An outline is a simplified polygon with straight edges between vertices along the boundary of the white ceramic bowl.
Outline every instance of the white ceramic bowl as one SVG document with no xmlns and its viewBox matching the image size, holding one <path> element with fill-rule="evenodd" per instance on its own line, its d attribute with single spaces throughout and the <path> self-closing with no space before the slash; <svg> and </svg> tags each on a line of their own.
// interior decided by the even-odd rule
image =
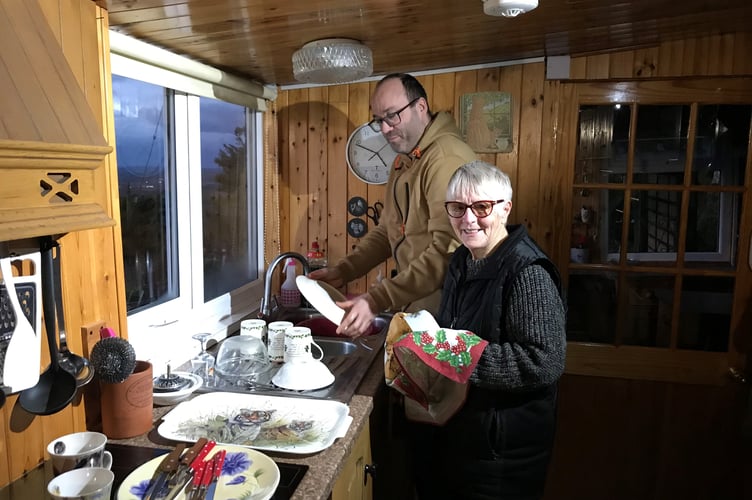
<svg viewBox="0 0 752 500">
<path fill-rule="evenodd" d="M 333 383 L 335 378 L 326 365 L 320 361 L 314 360 L 305 361 L 287 362 L 282 365 L 271 381 L 277 386 L 285 389 L 296 390 L 313 390 L 325 387 Z"/>
<path fill-rule="evenodd" d="M 176 371 L 171 373 L 173 374 L 188 379 L 192 382 L 184 388 L 177 391 L 163 392 L 153 392 L 153 403 L 156 405 L 172 405 L 185 400 L 193 394 L 202 385 L 203 381 L 201 377 L 193 373 Z"/>
</svg>

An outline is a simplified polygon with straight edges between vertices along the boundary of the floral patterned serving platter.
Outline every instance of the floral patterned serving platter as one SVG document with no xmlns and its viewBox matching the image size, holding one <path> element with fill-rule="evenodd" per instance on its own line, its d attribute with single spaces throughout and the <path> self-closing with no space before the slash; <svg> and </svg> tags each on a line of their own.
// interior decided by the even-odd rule
<svg viewBox="0 0 752 500">
<path fill-rule="evenodd" d="M 247 446 L 255 449 L 297 454 L 315 453 L 330 447 L 336 438 L 344 436 L 352 421 L 347 405 L 336 401 L 222 392 L 200 394 L 191 400 L 181 403 L 163 417 L 163 423 L 158 426 L 158 433 L 163 437 L 178 441 L 196 441 L 203 436 L 220 443 Z"/>
<path fill-rule="evenodd" d="M 274 461 L 266 455 L 258 451 L 244 447 L 232 445 L 217 445 L 206 458 L 210 458 L 219 451 L 223 449 L 227 452 L 215 493 L 214 500 L 229 500 L 233 499 L 256 500 L 269 500 L 275 492 L 280 480 L 280 470 Z M 117 500 L 142 500 L 152 480 L 153 474 L 165 456 L 158 456 L 134 470 L 123 482 L 117 492 Z M 186 495 L 182 492 L 176 496 L 176 500 L 186 500 Z"/>
</svg>

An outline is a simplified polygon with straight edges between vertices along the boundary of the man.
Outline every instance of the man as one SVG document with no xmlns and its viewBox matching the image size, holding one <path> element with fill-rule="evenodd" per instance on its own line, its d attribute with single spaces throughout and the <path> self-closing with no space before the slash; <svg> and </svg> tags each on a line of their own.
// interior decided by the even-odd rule
<svg viewBox="0 0 752 500">
<path fill-rule="evenodd" d="M 378 83 L 370 102 L 373 118 L 369 124 L 373 129 L 382 133 L 398 155 L 386 186 L 385 204 L 379 225 L 367 234 L 353 253 L 334 266 L 312 272 L 310 276 L 338 287 L 364 275 L 390 257 L 394 257 L 397 274 L 373 285 L 367 292 L 350 300 L 337 303 L 347 311 L 336 333 L 357 337 L 369 330 L 376 314 L 387 309 L 413 311 L 424 309 L 435 315 L 438 308 L 443 280 L 450 256 L 458 244 L 444 209 L 445 194 L 449 179 L 458 167 L 476 158 L 475 153 L 461 138 L 452 116 L 445 112 L 431 114 L 424 87 L 410 74 L 389 74 Z"/>
</svg>

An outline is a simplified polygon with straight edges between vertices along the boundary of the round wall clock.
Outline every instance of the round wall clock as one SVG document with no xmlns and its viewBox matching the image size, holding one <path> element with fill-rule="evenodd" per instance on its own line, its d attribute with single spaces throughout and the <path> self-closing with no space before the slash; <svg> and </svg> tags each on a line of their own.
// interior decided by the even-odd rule
<svg viewBox="0 0 752 500">
<path fill-rule="evenodd" d="M 347 163 L 352 173 L 364 182 L 371 184 L 385 184 L 397 154 L 391 147 L 381 132 L 374 132 L 367 123 L 356 129 L 350 136 L 346 145 Z"/>
</svg>

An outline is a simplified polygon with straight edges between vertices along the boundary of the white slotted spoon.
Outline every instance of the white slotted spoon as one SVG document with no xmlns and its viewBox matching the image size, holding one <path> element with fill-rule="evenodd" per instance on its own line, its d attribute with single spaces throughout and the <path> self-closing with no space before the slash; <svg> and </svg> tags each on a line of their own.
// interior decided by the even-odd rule
<svg viewBox="0 0 752 500">
<path fill-rule="evenodd" d="M 3 384 L 11 388 L 13 393 L 32 387 L 37 384 L 39 377 L 40 342 L 32 326 L 24 314 L 18 299 L 12 272 L 11 260 L 18 259 L 18 257 L 0 258 L 0 267 L 9 297 L 16 320 L 14 330 L 6 352 L 5 361 L 3 369 Z"/>
</svg>

